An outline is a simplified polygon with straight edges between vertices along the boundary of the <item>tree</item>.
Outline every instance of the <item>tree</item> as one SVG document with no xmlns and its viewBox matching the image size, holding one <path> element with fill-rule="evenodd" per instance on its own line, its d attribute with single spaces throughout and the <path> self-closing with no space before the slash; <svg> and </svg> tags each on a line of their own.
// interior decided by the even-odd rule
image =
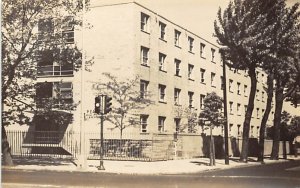
<svg viewBox="0 0 300 188">
<path fill-rule="evenodd" d="M 118 80 L 117 77 L 109 73 L 103 73 L 104 78 L 101 81 L 98 88 L 102 88 L 104 89 L 99 89 L 99 93 L 108 95 L 112 97 L 112 111 L 106 115 L 106 120 L 110 122 L 117 128 L 120 130 L 120 137 L 122 140 L 123 131 L 128 127 L 133 126 L 140 125 L 140 114 L 138 114 L 138 111 L 143 109 L 154 103 L 152 102 L 150 92 L 145 93 L 140 91 L 138 87 L 140 83 L 140 79 L 138 76 L 133 79 L 127 79 L 124 81 Z"/>
<path fill-rule="evenodd" d="M 204 109 L 200 112 L 199 116 L 202 126 L 209 126 L 210 130 L 210 138 L 211 136 L 210 145 L 210 157 L 211 165 L 215 162 L 211 162 L 214 161 L 214 143 L 212 135 L 212 129 L 216 126 L 222 126 L 220 125 L 224 124 L 224 118 L 222 112 L 221 114 L 222 105 L 223 107 L 223 102 L 222 98 L 218 96 L 215 92 L 211 92 L 213 93 L 208 93 L 203 102 Z M 204 123 L 207 122 L 208 124 Z"/>
<path fill-rule="evenodd" d="M 246 162 L 248 155 L 249 133 L 251 118 L 254 107 L 254 103 L 256 88 L 257 87 L 256 72 L 257 67 L 260 67 L 263 61 L 269 52 L 268 45 L 272 43 L 271 38 L 268 36 L 273 26 L 267 22 L 267 16 L 266 11 L 270 1 L 250 0 L 235 0 L 234 2 L 230 2 L 228 6 L 222 14 L 221 7 L 218 12 L 218 21 L 216 20 L 214 24 L 215 32 L 218 42 L 223 47 L 219 50 L 223 54 L 224 60 L 228 66 L 233 68 L 247 71 L 250 78 L 251 84 L 247 108 L 243 125 L 243 140 L 240 161 Z"/>
<path fill-rule="evenodd" d="M 10 120 L 19 123 L 28 123 L 28 117 L 25 116 L 24 111 L 29 108 L 31 110 L 35 108 L 30 104 L 34 101 L 35 95 L 35 86 L 34 81 L 36 77 L 38 57 L 41 51 L 53 50 L 57 53 L 57 49 L 67 52 L 69 59 L 73 61 L 80 59 L 80 54 L 77 48 L 69 49 L 64 41 L 66 41 L 61 32 L 55 32 L 52 29 L 63 25 L 63 23 L 69 23 L 69 16 L 73 17 L 72 24 L 77 25 L 81 25 L 81 21 L 78 16 L 83 8 L 83 2 L 80 0 L 39 0 L 34 1 L 28 0 L 4 0 L 2 3 L 2 27 L 1 31 L 2 37 L 2 97 L 3 113 L 5 117 Z M 13 164 L 7 139 L 4 125 L 10 124 L 5 121 L 2 125 L 2 152 L 4 160 L 4 164 L 9 165 Z M 37 33 L 36 28 L 43 26 L 44 32 Z M 52 55 L 53 60 L 61 58 L 63 56 Z M 51 22 L 54 18 L 56 23 Z"/>
<path fill-rule="evenodd" d="M 277 22 L 279 22 L 273 31 L 274 37 L 273 35 L 274 43 L 272 46 L 272 51 L 275 51 L 274 62 L 272 65 L 274 69 L 275 89 L 275 102 L 274 125 L 274 135 L 272 151 L 271 155 L 271 159 L 278 160 L 279 145 L 280 137 L 280 126 L 282 110 L 284 100 L 294 92 L 297 91 L 297 87 L 299 87 L 300 77 L 300 63 L 297 57 L 299 47 L 300 39 L 300 13 L 298 10 L 300 4 L 296 4 L 290 8 L 286 8 L 284 3 L 284 6 Z"/>
</svg>

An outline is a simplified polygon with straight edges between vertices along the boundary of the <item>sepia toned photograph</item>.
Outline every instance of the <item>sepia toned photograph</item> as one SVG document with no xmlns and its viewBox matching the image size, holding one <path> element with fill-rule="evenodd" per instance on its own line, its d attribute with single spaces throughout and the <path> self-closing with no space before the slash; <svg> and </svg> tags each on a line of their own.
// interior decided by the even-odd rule
<svg viewBox="0 0 300 188">
<path fill-rule="evenodd" d="M 222 188 L 300 188 L 300 0 L 108 0 L 1 0 L 1 81 L 2 85 L 1 102 L 2 129 L 1 134 L 1 188 L 37 188 L 41 187 L 68 188 L 191 188 L 205 187 Z"/>
</svg>

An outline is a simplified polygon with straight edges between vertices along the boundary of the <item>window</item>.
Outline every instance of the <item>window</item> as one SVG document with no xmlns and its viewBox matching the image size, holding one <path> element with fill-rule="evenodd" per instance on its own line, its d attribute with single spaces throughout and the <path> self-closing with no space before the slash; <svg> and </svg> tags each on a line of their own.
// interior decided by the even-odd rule
<svg viewBox="0 0 300 188">
<path fill-rule="evenodd" d="M 42 99 L 49 98 L 53 96 L 53 82 L 44 82 L 42 83 L 37 83 L 36 86 L 36 94 L 37 98 Z"/>
<path fill-rule="evenodd" d="M 225 86 L 224 81 L 224 77 L 222 76 L 220 76 L 221 82 L 221 90 L 223 90 Z"/>
<path fill-rule="evenodd" d="M 211 86 L 214 87 L 215 87 L 215 73 L 212 72 L 211 75 Z"/>
<path fill-rule="evenodd" d="M 240 85 L 241 85 L 238 81 L 237 83 L 237 94 L 240 95 L 241 94 L 240 89 Z"/>
<path fill-rule="evenodd" d="M 233 92 L 233 86 L 232 88 L 233 84 L 233 80 L 230 79 L 229 82 L 229 92 Z"/>
<path fill-rule="evenodd" d="M 259 90 L 257 90 L 256 93 L 256 100 L 259 101 L 260 100 L 259 97 Z"/>
<path fill-rule="evenodd" d="M 159 22 L 160 34 L 160 39 L 165 40 L 166 25 L 167 24 L 165 24 L 161 22 Z"/>
<path fill-rule="evenodd" d="M 70 16 L 69 16 L 65 18 L 62 28 L 63 32 L 62 30 L 62 36 L 65 42 L 68 43 L 74 43 L 74 17 Z"/>
<path fill-rule="evenodd" d="M 175 36 L 174 40 L 175 46 L 179 47 L 180 45 L 180 38 L 181 32 L 180 32 L 177 30 L 175 30 Z"/>
<path fill-rule="evenodd" d="M 200 69 L 200 77 L 201 81 L 200 79 L 201 83 L 205 83 L 205 69 Z"/>
<path fill-rule="evenodd" d="M 251 133 L 250 131 L 251 136 L 249 137 L 253 137 L 254 136 L 253 133 L 254 126 L 252 124 L 251 129 Z"/>
<path fill-rule="evenodd" d="M 247 85 L 244 85 L 244 96 L 248 96 L 248 89 Z"/>
<path fill-rule="evenodd" d="M 262 111 L 262 115 L 264 115 L 265 110 L 263 108 Z"/>
<path fill-rule="evenodd" d="M 193 108 L 194 107 L 193 102 L 193 97 L 194 93 L 192 92 L 188 92 L 189 102 L 189 108 Z"/>
<path fill-rule="evenodd" d="M 159 70 L 162 71 L 166 71 L 165 63 L 166 55 L 161 53 L 159 53 Z"/>
<path fill-rule="evenodd" d="M 145 32 L 149 32 L 149 22 L 148 24 L 149 20 L 149 16 L 143 13 L 141 13 L 141 30 Z"/>
<path fill-rule="evenodd" d="M 37 99 L 36 103 L 38 108 L 45 106 L 45 102 L 50 102 L 47 100 L 51 100 L 51 103 L 53 103 L 53 108 L 59 108 L 64 109 L 68 108 L 69 105 L 73 103 L 73 94 L 72 89 L 73 91 L 72 83 L 70 82 L 45 82 L 41 83 L 37 83 L 36 88 L 36 93 Z"/>
<path fill-rule="evenodd" d="M 180 123 L 181 119 L 179 118 L 174 118 L 175 128 L 175 130 L 178 134 L 180 131 Z"/>
<path fill-rule="evenodd" d="M 177 88 L 175 88 L 174 91 L 174 104 L 176 105 L 180 105 L 180 94 L 181 90 Z"/>
<path fill-rule="evenodd" d="M 140 115 L 141 132 L 143 133 L 146 133 L 147 131 L 147 127 L 148 123 L 147 125 L 148 117 L 148 115 Z"/>
<path fill-rule="evenodd" d="M 181 61 L 177 59 L 176 58 L 174 62 L 175 64 L 175 74 L 176 76 L 180 76 L 180 67 Z"/>
<path fill-rule="evenodd" d="M 204 53 L 205 48 L 205 44 L 201 43 L 200 44 L 200 57 L 205 58 L 205 51 Z"/>
<path fill-rule="evenodd" d="M 215 49 L 211 48 L 211 61 L 214 62 L 215 62 Z"/>
<path fill-rule="evenodd" d="M 247 109 L 248 107 L 249 106 L 245 105 L 244 106 L 245 115 L 247 113 Z"/>
<path fill-rule="evenodd" d="M 230 109 L 229 110 L 230 114 L 233 114 L 233 102 L 229 102 L 229 107 Z"/>
<path fill-rule="evenodd" d="M 258 120 L 260 118 L 260 114 L 259 113 L 260 109 L 258 107 L 256 110 L 256 116 Z"/>
<path fill-rule="evenodd" d="M 147 96 L 147 91 L 149 82 L 144 80 L 141 80 L 140 83 L 140 97 L 142 98 L 146 98 Z"/>
<path fill-rule="evenodd" d="M 200 98 L 200 109 L 204 109 L 204 103 L 205 95 L 202 95 L 201 93 Z"/>
<path fill-rule="evenodd" d="M 241 110 L 240 107 L 241 109 L 241 104 L 239 103 L 237 103 L 237 114 L 240 115 L 241 115 Z"/>
<path fill-rule="evenodd" d="M 188 79 L 193 80 L 193 71 L 194 65 L 188 64 Z"/>
<path fill-rule="evenodd" d="M 264 102 L 264 97 L 265 93 L 266 92 L 262 91 L 262 97 L 261 95 L 262 99 L 262 102 Z"/>
<path fill-rule="evenodd" d="M 193 45 L 194 39 L 192 37 L 188 37 L 189 48 L 189 52 L 193 52 Z"/>
<path fill-rule="evenodd" d="M 229 137 L 231 135 L 231 131 L 232 131 L 233 124 L 229 124 Z"/>
<path fill-rule="evenodd" d="M 162 102 L 166 102 L 165 98 L 165 94 L 166 86 L 164 85 L 159 84 L 159 101 Z"/>
<path fill-rule="evenodd" d="M 162 133 L 163 131 L 164 133 L 164 125 L 166 117 L 159 116 L 158 119 L 158 132 Z"/>
<path fill-rule="evenodd" d="M 59 94 L 61 99 L 63 99 L 63 102 L 66 102 L 66 100 L 71 100 L 73 98 L 72 87 L 72 83 L 70 82 L 63 82 L 59 84 Z"/>
<path fill-rule="evenodd" d="M 238 131 L 238 137 L 242 136 L 241 135 L 241 133 L 240 129 L 241 125 L 239 124 L 237 125 Z"/>
<path fill-rule="evenodd" d="M 149 48 L 143 47 L 142 45 L 141 50 L 141 64 L 147 66 L 148 66 L 149 54 Z"/>
</svg>

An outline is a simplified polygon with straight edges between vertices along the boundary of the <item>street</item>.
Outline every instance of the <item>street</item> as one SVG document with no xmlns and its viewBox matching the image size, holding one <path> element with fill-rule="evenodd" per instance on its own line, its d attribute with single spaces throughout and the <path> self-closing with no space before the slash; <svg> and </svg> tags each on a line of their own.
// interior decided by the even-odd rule
<svg viewBox="0 0 300 188">
<path fill-rule="evenodd" d="M 203 172 L 195 174 L 167 175 L 139 175 L 117 174 L 112 174 L 100 172 L 81 172 L 77 171 L 71 172 L 45 171 L 22 170 L 2 169 L 2 187 L 6 188 L 19 187 L 85 187 L 94 187 L 115 188 L 120 187 L 124 188 L 135 187 L 141 187 L 145 188 L 150 187 L 182 188 L 187 187 L 213 187 L 217 188 L 222 187 L 241 187 L 245 188 L 250 187 L 269 187 L 276 188 L 283 187 L 300 188 L 300 160 L 293 161 L 255 166 L 241 167 L 223 170 L 216 170 L 207 172 Z"/>
</svg>

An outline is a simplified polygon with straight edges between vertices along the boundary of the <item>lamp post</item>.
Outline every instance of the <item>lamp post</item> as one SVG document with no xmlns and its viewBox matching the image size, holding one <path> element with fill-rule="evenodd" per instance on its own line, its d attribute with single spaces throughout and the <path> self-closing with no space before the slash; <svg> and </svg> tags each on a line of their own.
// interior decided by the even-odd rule
<svg viewBox="0 0 300 188">
<path fill-rule="evenodd" d="M 227 95 L 226 72 L 226 65 L 225 61 L 224 52 L 220 51 L 223 63 L 223 96 L 224 114 L 224 133 L 225 141 L 224 139 L 225 149 L 225 164 L 228 165 L 229 165 L 229 160 L 228 143 L 228 122 L 227 105 Z"/>
</svg>

